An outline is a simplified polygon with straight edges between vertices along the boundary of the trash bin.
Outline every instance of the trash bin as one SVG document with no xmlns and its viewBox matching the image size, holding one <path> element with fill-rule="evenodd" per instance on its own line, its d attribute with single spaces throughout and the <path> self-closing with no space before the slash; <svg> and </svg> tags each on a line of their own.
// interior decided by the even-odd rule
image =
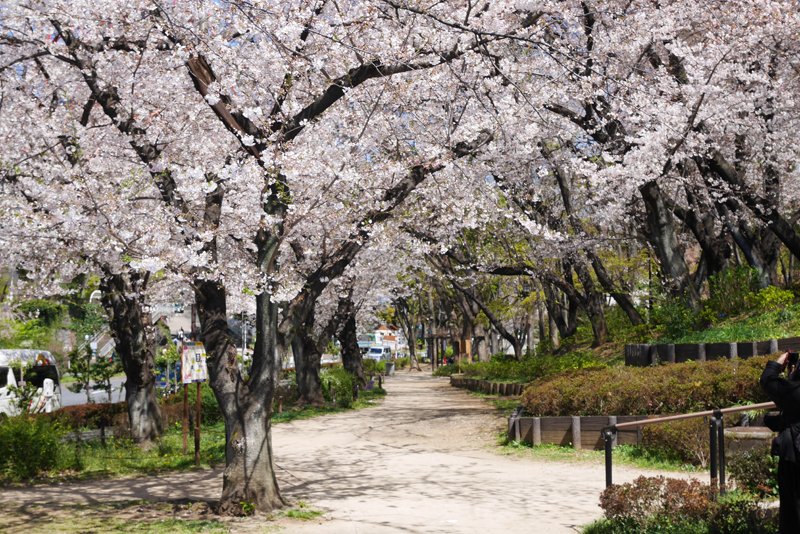
<svg viewBox="0 0 800 534">
<path fill-rule="evenodd" d="M 394 362 L 389 361 L 385 362 L 385 374 L 386 376 L 390 376 L 394 375 L 395 371 L 395 362 Z"/>
</svg>

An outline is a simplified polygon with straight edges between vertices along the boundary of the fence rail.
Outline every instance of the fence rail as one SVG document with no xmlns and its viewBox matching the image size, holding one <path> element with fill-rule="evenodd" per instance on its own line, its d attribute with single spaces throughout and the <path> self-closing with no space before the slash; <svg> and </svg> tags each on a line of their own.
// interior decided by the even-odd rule
<svg viewBox="0 0 800 534">
<path fill-rule="evenodd" d="M 739 413 L 747 411 L 755 411 L 768 410 L 776 408 L 775 404 L 771 402 L 762 403 L 682 414 L 625 422 L 604 427 L 601 431 L 601 435 L 604 442 L 606 487 L 612 486 L 612 453 L 618 431 L 650 425 L 702 417 L 710 417 L 709 428 L 710 458 L 710 481 L 712 489 L 721 493 L 725 493 L 725 467 L 724 428 L 723 415 L 728 414 Z"/>
</svg>

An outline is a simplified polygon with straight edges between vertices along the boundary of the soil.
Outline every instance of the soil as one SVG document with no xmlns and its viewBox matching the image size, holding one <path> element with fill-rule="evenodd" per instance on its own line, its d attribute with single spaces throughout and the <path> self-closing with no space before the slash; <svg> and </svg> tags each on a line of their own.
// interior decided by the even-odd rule
<svg viewBox="0 0 800 534">
<path fill-rule="evenodd" d="M 602 515 L 597 502 L 604 485 L 603 463 L 572 463 L 531 459 L 498 454 L 497 439 L 507 424 L 505 419 L 489 402 L 449 386 L 448 380 L 422 373 L 402 371 L 385 381 L 388 397 L 375 407 L 273 426 L 273 448 L 282 494 L 302 512 L 310 508 L 323 513 L 306 522 L 279 512 L 268 517 L 218 518 L 209 509 L 221 491 L 221 470 L 215 469 L 129 478 L 7 488 L 0 491 L 0 530 L 7 532 L 60 532 L 154 531 L 159 523 L 174 532 L 164 521 L 177 520 L 190 531 L 201 530 L 243 532 L 338 533 L 399 533 L 574 532 Z M 628 482 L 645 471 L 615 466 L 614 482 Z"/>
</svg>

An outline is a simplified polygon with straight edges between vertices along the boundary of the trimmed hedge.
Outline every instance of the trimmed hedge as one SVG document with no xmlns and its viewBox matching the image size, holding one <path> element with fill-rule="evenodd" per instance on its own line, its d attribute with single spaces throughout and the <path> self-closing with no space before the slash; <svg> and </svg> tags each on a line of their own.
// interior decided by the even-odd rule
<svg viewBox="0 0 800 534">
<path fill-rule="evenodd" d="M 589 415 L 647 415 L 684 413 L 742 404 L 769 401 L 757 382 L 769 357 L 754 357 L 745 360 L 741 359 L 683 363 L 641 368 L 633 367 L 614 367 L 568 372 L 537 380 L 524 391 L 521 401 L 527 413 L 536 416 Z"/>
<path fill-rule="evenodd" d="M 67 406 L 49 414 L 43 414 L 38 417 L 47 418 L 60 424 L 69 429 L 78 430 L 85 428 L 95 428 L 113 426 L 122 423 L 127 427 L 127 403 L 123 402 L 112 403 L 86 404 Z"/>
</svg>

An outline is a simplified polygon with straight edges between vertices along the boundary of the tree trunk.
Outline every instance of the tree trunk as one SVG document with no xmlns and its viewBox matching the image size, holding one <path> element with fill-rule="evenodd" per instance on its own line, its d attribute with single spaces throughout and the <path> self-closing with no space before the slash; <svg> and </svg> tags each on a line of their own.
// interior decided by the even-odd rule
<svg viewBox="0 0 800 534">
<path fill-rule="evenodd" d="M 604 304 L 602 295 L 595 290 L 595 286 L 586 266 L 581 258 L 577 258 L 573 263 L 573 266 L 583 287 L 584 295 L 584 305 L 592 327 L 594 337 L 593 342 L 594 347 L 600 346 L 606 342 L 608 337 L 608 330 L 603 308 Z"/>
<path fill-rule="evenodd" d="M 298 405 L 324 406 L 324 398 L 322 392 L 320 373 L 321 355 L 307 331 L 303 329 L 296 332 L 291 342 L 295 365 L 296 378 L 298 389 Z"/>
<path fill-rule="evenodd" d="M 796 231 L 792 222 L 781 214 L 776 206 L 771 205 L 769 197 L 763 197 L 748 186 L 742 177 L 733 166 L 729 164 L 721 153 L 714 151 L 710 158 L 702 159 L 696 158 L 699 167 L 705 167 L 714 173 L 728 184 L 733 194 L 757 217 L 774 233 L 793 255 L 800 258 L 800 235 Z"/>
<path fill-rule="evenodd" d="M 363 386 L 367 384 L 363 373 L 362 356 L 358 345 L 355 313 L 349 313 L 346 317 L 338 332 L 337 337 L 341 347 L 341 353 L 343 365 L 345 369 L 356 377 L 359 384 Z"/>
<path fill-rule="evenodd" d="M 626 314 L 632 325 L 642 325 L 644 321 L 641 315 L 636 308 L 629 294 L 620 290 L 611 278 L 599 257 L 590 250 L 587 254 L 597 277 L 598 281 L 606 292 L 608 292 L 615 301 Z"/>
<path fill-rule="evenodd" d="M 542 301 L 537 299 L 536 304 L 537 309 L 538 329 L 539 339 L 540 343 L 546 339 L 546 323 L 545 318 L 546 314 L 543 306 Z"/>
<path fill-rule="evenodd" d="M 226 465 L 223 475 L 223 487 L 218 511 L 222 514 L 242 515 L 245 504 L 265 513 L 281 507 L 285 504 L 280 494 L 275 474 L 272 457 L 270 420 L 279 364 L 277 345 L 278 308 L 264 292 L 256 297 L 256 340 L 248 382 L 243 381 L 238 369 L 235 346 L 227 328 L 226 296 L 224 287 L 212 281 L 196 281 L 195 292 L 201 330 L 200 338 L 207 351 L 210 383 L 219 404 L 225 424 L 226 438 Z"/>
<path fill-rule="evenodd" d="M 560 347 L 560 339 L 558 326 L 556 321 L 553 316 L 550 312 L 548 307 L 548 322 L 550 338 L 551 348 L 554 350 L 558 350 Z"/>
<path fill-rule="evenodd" d="M 473 350 L 477 356 L 478 361 L 482 362 L 486 362 L 490 360 L 490 354 L 487 341 L 487 329 L 481 322 L 475 323 L 474 342 Z"/>
<path fill-rule="evenodd" d="M 534 354 L 536 349 L 537 330 L 536 309 L 532 309 L 528 311 L 527 328 L 527 348 L 526 352 L 530 355 Z"/>
<path fill-rule="evenodd" d="M 665 285 L 673 296 L 684 299 L 691 308 L 696 310 L 699 306 L 699 296 L 694 287 L 690 282 L 689 271 L 683 254 L 683 250 L 678 241 L 673 222 L 672 215 L 667 207 L 660 189 L 655 181 L 650 181 L 640 187 L 640 192 L 643 198 L 646 212 L 647 228 L 646 235 L 654 250 L 659 261 Z"/>
<path fill-rule="evenodd" d="M 126 376 L 126 397 L 131 434 L 134 441 L 138 443 L 148 443 L 162 434 L 162 420 L 155 390 L 155 368 L 154 363 L 155 343 L 149 316 L 142 311 L 144 292 L 149 274 L 132 271 L 126 274 L 109 274 L 101 280 L 102 301 L 109 318 L 109 325 L 116 344 L 116 350 L 122 363 Z"/>
<path fill-rule="evenodd" d="M 238 406 L 237 414 L 226 428 L 226 433 L 229 438 L 226 444 L 226 465 L 223 475 L 223 489 L 218 511 L 222 515 L 242 515 L 244 506 L 251 505 L 260 511 L 267 512 L 283 507 L 285 503 L 280 494 L 272 460 L 271 431 L 270 416 L 272 411 L 271 406 L 263 405 L 256 402 L 248 402 Z"/>
</svg>

